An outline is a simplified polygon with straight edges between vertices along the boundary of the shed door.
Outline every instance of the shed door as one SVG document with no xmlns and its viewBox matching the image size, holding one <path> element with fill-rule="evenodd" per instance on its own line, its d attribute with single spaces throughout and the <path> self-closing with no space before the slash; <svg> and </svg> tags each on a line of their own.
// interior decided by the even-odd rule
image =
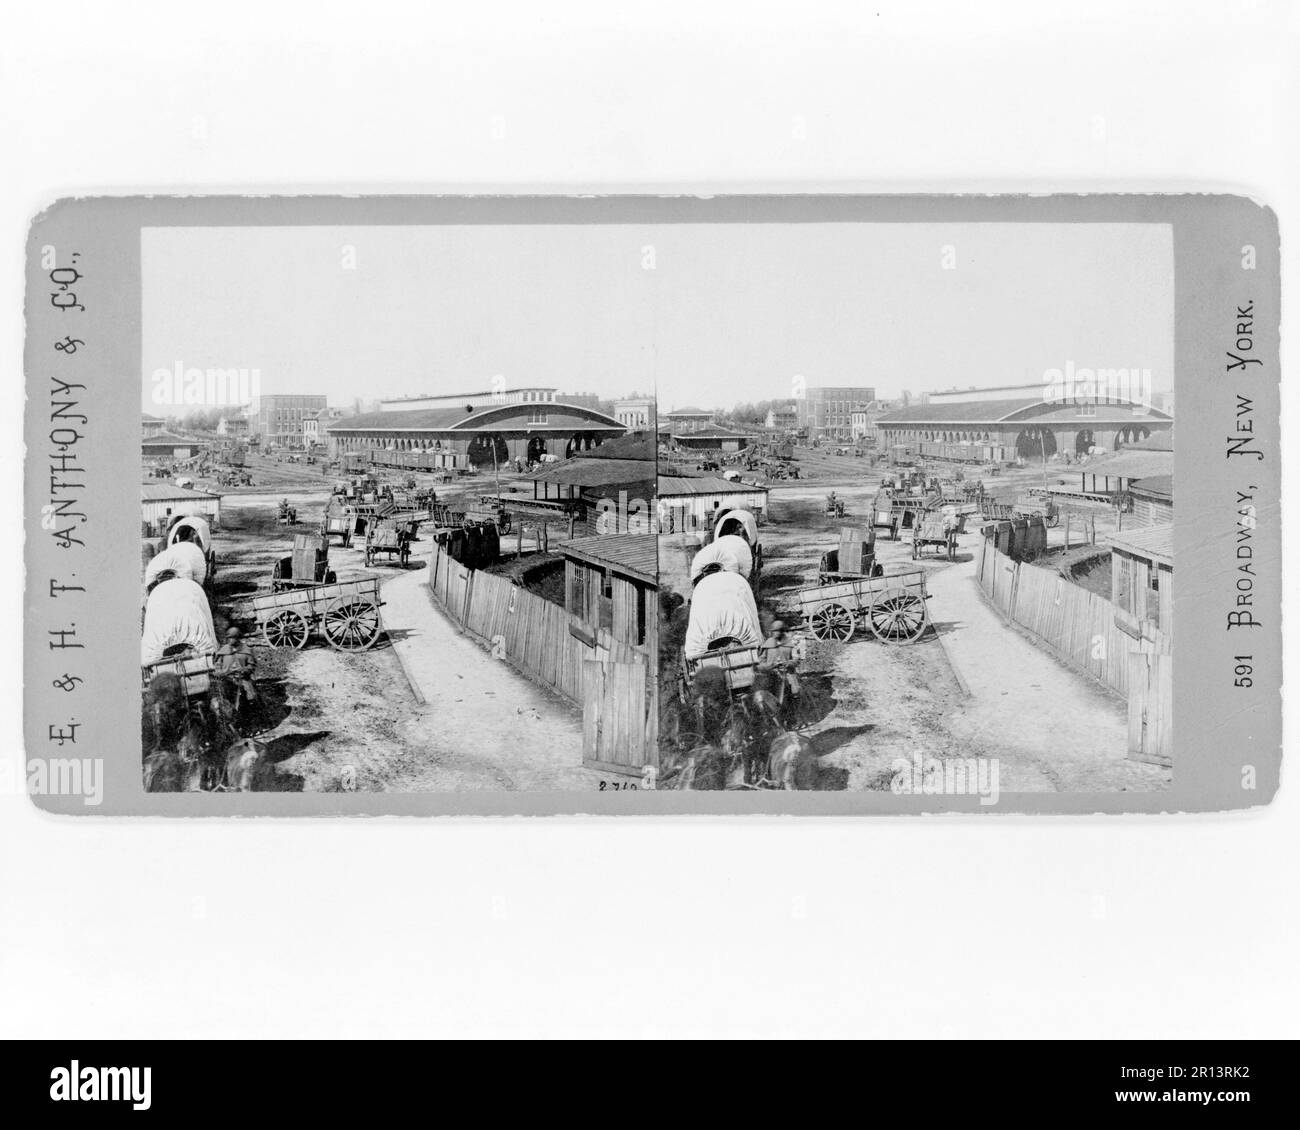
<svg viewBox="0 0 1300 1130">
<path fill-rule="evenodd" d="M 658 766 L 657 736 L 652 703 L 648 694 L 646 666 L 642 663 L 631 663 L 608 660 L 585 660 L 584 665 L 583 741 L 583 764 L 587 767 L 607 772 L 640 777 L 646 765 Z"/>
</svg>

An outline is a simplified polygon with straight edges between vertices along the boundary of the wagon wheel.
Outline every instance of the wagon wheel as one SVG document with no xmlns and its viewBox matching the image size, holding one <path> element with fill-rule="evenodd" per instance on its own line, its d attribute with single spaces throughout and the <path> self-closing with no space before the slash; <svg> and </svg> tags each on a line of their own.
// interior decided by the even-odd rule
<svg viewBox="0 0 1300 1130">
<path fill-rule="evenodd" d="M 923 634 L 928 624 L 928 616 L 924 599 L 905 590 L 892 589 L 887 591 L 870 608 L 867 615 L 868 623 L 874 635 L 884 643 L 903 643 L 914 642 Z"/>
<path fill-rule="evenodd" d="M 852 637 L 854 628 L 854 617 L 851 611 L 840 603 L 828 603 L 817 608 L 810 616 L 809 625 L 814 637 L 819 640 L 836 640 L 840 642 L 846 642 Z"/>
<path fill-rule="evenodd" d="M 1050 528 L 1056 528 L 1059 524 L 1059 514 L 1050 514 L 1046 516 L 1045 521 L 1046 526 Z"/>
<path fill-rule="evenodd" d="M 330 645 L 339 650 L 364 650 L 370 648 L 377 640 L 381 629 L 380 616 L 378 606 L 364 597 L 345 597 L 337 598 L 326 610 L 321 621 L 322 630 Z"/>
<path fill-rule="evenodd" d="M 292 609 L 280 609 L 262 623 L 262 634 L 267 643 L 274 648 L 290 647 L 300 650 L 305 646 L 310 632 L 309 624 L 301 614 Z"/>
</svg>

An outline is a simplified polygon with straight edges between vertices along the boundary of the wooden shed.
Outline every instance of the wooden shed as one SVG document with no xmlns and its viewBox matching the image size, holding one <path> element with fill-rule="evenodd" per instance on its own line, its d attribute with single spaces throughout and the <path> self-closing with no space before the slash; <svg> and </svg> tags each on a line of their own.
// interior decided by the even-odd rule
<svg viewBox="0 0 1300 1130">
<path fill-rule="evenodd" d="M 157 537 L 164 533 L 175 519 L 184 516 L 197 516 L 205 518 L 213 529 L 219 527 L 221 495 L 178 486 L 174 483 L 153 481 L 142 483 L 142 522 L 144 537 Z"/>
<path fill-rule="evenodd" d="M 1152 526 L 1124 531 L 1111 537 L 1111 562 L 1112 572 L 1111 599 L 1119 614 L 1132 618 L 1139 630 L 1145 625 L 1156 630 L 1167 639 L 1172 637 L 1173 571 L 1173 523 L 1162 523 Z"/>
<path fill-rule="evenodd" d="M 754 514 L 757 521 L 761 523 L 768 504 L 768 491 L 766 487 L 730 481 L 716 475 L 688 476 L 658 475 L 657 517 L 660 534 L 713 530 L 718 512 L 733 509 L 745 509 Z"/>
<path fill-rule="evenodd" d="M 657 657 L 657 540 L 653 534 L 634 535 L 616 534 L 575 539 L 564 544 L 560 550 L 565 559 L 565 609 L 595 634 L 601 629 L 609 631 L 614 639 L 642 651 L 649 657 Z"/>
<path fill-rule="evenodd" d="M 1130 487 L 1133 525 L 1148 526 L 1172 521 L 1173 511 L 1172 474 L 1150 476 L 1134 481 Z"/>
</svg>

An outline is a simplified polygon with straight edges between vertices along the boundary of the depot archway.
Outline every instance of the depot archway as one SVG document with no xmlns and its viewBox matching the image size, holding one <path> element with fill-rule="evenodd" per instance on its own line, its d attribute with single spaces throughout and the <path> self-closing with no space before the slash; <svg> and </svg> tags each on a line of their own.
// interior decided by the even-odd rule
<svg viewBox="0 0 1300 1130">
<path fill-rule="evenodd" d="M 1054 434 L 1050 429 L 1041 427 L 1029 427 L 1022 430 L 1017 437 L 1016 444 L 1017 455 L 1027 460 L 1049 458 L 1057 453 L 1057 442 Z"/>
<path fill-rule="evenodd" d="M 475 436 L 468 444 L 466 456 L 469 463 L 474 466 L 491 468 L 494 464 L 501 467 L 508 461 L 508 448 L 504 439 L 496 434 Z"/>
</svg>

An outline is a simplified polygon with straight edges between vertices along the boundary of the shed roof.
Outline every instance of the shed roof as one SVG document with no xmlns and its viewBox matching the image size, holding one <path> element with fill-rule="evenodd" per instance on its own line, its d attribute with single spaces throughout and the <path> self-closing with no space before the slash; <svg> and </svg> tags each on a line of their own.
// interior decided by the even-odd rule
<svg viewBox="0 0 1300 1130">
<path fill-rule="evenodd" d="M 715 475 L 695 476 L 658 475 L 658 496 L 663 497 L 705 495 L 767 493 L 768 487 L 730 481 Z"/>
<path fill-rule="evenodd" d="M 204 442 L 193 437 L 186 437 L 166 432 L 159 432 L 142 439 L 142 446 L 160 446 L 193 445 Z"/>
<path fill-rule="evenodd" d="M 651 585 L 657 585 L 658 560 L 657 539 L 653 534 L 609 534 L 574 539 L 562 545 L 559 551 L 566 557 L 601 566 Z"/>
<path fill-rule="evenodd" d="M 556 483 L 581 487 L 654 480 L 656 472 L 655 460 L 605 458 L 597 459 L 583 457 L 574 458 L 545 466 L 528 476 L 531 482 Z"/>
<path fill-rule="evenodd" d="M 142 501 L 192 500 L 197 499 L 207 500 L 220 499 L 220 494 L 195 490 L 179 486 L 171 482 L 151 482 L 147 481 L 142 483 Z"/>
<path fill-rule="evenodd" d="M 1133 451 L 1125 449 L 1115 453 L 1090 459 L 1088 463 L 1081 466 L 1080 471 L 1085 475 L 1098 475 L 1111 478 L 1140 479 L 1160 475 L 1171 475 L 1173 470 L 1173 451 Z"/>
<path fill-rule="evenodd" d="M 1164 474 L 1144 477 L 1131 483 L 1130 490 L 1135 494 L 1167 500 L 1172 502 L 1173 494 L 1173 475 Z"/>
<path fill-rule="evenodd" d="M 1123 531 L 1112 536 L 1110 540 L 1112 548 L 1140 557 L 1173 566 L 1173 523 L 1161 523 L 1156 525 Z"/>
</svg>

